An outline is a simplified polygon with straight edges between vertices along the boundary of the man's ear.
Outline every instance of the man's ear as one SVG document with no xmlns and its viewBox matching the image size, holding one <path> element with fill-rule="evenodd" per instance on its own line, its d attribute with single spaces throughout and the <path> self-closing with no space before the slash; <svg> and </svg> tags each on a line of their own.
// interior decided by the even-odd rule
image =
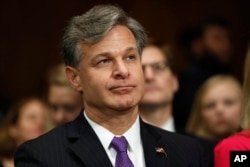
<svg viewBox="0 0 250 167">
<path fill-rule="evenodd" d="M 68 79 L 68 80 L 73 88 L 79 92 L 82 92 L 82 87 L 80 78 L 79 74 L 80 75 L 78 70 L 72 67 L 68 66 L 66 66 L 65 73 L 66 71 L 66 75 Z"/>
</svg>

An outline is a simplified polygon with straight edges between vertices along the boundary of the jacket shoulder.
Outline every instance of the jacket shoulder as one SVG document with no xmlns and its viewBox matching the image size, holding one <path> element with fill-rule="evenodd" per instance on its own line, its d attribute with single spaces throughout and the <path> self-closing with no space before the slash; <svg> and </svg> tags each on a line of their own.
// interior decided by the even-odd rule
<svg viewBox="0 0 250 167">
<path fill-rule="evenodd" d="M 144 123 L 144 126 L 152 133 L 154 133 L 160 135 L 163 141 L 167 141 L 172 143 L 181 144 L 181 145 L 184 144 L 184 145 L 192 143 L 197 145 L 198 141 L 189 136 L 181 134 L 175 132 L 171 132 L 154 126 L 146 123 Z"/>
</svg>

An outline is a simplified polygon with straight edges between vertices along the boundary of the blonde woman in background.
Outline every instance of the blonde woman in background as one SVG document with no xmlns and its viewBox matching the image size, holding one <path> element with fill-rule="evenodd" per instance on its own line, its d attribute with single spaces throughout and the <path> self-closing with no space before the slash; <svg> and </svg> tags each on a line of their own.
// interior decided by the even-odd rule
<svg viewBox="0 0 250 167">
<path fill-rule="evenodd" d="M 52 108 L 52 118 L 57 126 L 73 120 L 79 115 L 83 108 L 83 104 L 81 94 L 71 87 L 67 79 L 65 72 L 65 68 L 64 64 L 60 64 L 51 69 L 49 76 L 48 100 L 49 103 Z"/>
<path fill-rule="evenodd" d="M 208 79 L 201 87 L 198 91 L 193 105 L 193 109 L 191 113 L 189 121 L 187 125 L 187 133 L 199 140 L 204 149 L 205 153 L 205 164 L 209 167 L 213 167 L 214 162 L 213 157 L 213 150 L 218 141 L 236 132 L 240 129 L 240 125 L 242 105 L 242 89 L 240 83 L 236 79 L 229 75 L 217 75 Z"/>
<path fill-rule="evenodd" d="M 14 167 L 13 157 L 14 153 L 18 146 L 28 140 L 33 139 L 43 134 L 52 128 L 49 116 L 49 108 L 41 99 L 34 97 L 23 99 L 11 108 L 11 110 L 7 114 L 5 118 L 3 123 L 0 128 L 0 166 L 5 167 Z"/>
<path fill-rule="evenodd" d="M 244 110 L 242 127 L 247 130 L 242 130 L 242 131 L 221 141 L 215 148 L 214 150 L 215 158 L 215 167 L 229 167 L 230 165 L 230 151 L 241 151 L 245 150 L 250 151 L 250 120 L 249 122 L 250 116 L 250 46 L 249 44 L 247 55 L 245 61 L 244 77 L 243 92 Z"/>
<path fill-rule="evenodd" d="M 196 98 L 194 102 L 192 111 L 187 127 L 187 132 L 195 135 L 209 140 L 213 140 L 217 141 L 234 133 L 239 130 L 240 126 L 242 105 L 242 89 L 240 83 L 236 79 L 229 75 L 217 75 L 208 79 L 201 87 L 197 93 Z"/>
</svg>

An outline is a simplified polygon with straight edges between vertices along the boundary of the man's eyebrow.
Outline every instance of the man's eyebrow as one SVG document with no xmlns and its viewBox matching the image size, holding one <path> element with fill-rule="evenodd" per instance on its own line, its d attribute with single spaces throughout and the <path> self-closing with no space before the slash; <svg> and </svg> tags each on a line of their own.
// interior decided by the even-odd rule
<svg viewBox="0 0 250 167">
<path fill-rule="evenodd" d="M 103 53 L 99 53 L 95 55 L 94 54 L 93 60 L 97 58 L 98 57 L 111 55 L 110 54 L 109 52 L 101 52 Z M 134 47 L 129 47 L 123 51 L 126 53 L 132 51 L 136 51 L 138 50 Z"/>
<path fill-rule="evenodd" d="M 133 47 L 130 47 L 126 49 L 125 52 L 133 51 L 137 51 L 137 48 Z"/>
</svg>

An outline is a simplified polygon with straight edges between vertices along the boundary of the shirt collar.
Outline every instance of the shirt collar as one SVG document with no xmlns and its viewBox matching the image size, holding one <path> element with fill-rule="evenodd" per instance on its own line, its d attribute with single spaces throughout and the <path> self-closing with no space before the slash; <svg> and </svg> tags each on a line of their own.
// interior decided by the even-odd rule
<svg viewBox="0 0 250 167">
<path fill-rule="evenodd" d="M 130 151 L 135 152 L 135 150 L 138 150 L 139 144 L 140 143 L 141 145 L 140 130 L 140 125 L 139 116 L 137 116 L 136 120 L 129 130 L 122 135 L 126 138 L 126 139 L 128 142 Z"/>
<path fill-rule="evenodd" d="M 175 132 L 174 118 L 171 116 L 168 120 L 162 127 L 162 129 L 169 130 L 167 131 Z"/>
<path fill-rule="evenodd" d="M 139 116 L 137 116 L 136 120 L 132 126 L 121 136 L 123 136 L 125 137 L 128 143 L 128 150 L 134 152 L 136 151 L 134 150 L 138 150 L 139 144 L 137 143 L 141 143 L 140 132 L 140 125 Z M 107 150 L 110 148 L 110 144 L 112 140 L 115 135 L 105 128 L 93 121 L 87 116 L 85 112 L 84 111 L 84 115 L 86 119 L 95 132 L 102 144 L 105 150 Z"/>
</svg>

